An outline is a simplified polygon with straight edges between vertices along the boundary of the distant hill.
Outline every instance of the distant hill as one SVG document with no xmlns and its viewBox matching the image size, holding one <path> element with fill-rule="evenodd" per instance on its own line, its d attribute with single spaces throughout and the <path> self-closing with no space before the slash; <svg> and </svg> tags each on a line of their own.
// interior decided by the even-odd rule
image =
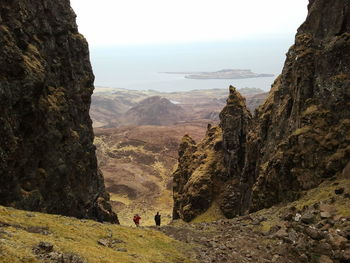
<svg viewBox="0 0 350 263">
<path fill-rule="evenodd" d="M 157 126 L 166 125 L 171 125 L 181 121 L 185 121 L 188 116 L 183 108 L 173 103 L 167 99 L 159 96 L 153 96 L 143 100 L 133 107 L 127 111 L 124 115 L 122 119 L 124 125 L 136 126 L 141 125 L 159 125 Z"/>
</svg>

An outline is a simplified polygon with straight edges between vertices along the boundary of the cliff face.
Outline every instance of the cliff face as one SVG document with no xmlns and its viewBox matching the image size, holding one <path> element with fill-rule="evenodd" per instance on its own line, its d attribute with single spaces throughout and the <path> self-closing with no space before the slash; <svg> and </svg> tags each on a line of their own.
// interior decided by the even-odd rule
<svg viewBox="0 0 350 263">
<path fill-rule="evenodd" d="M 298 30 L 294 45 L 290 49 L 281 75 L 274 84 L 268 100 L 258 111 L 256 118 L 249 141 L 246 167 L 241 181 L 248 185 L 251 192 L 247 193 L 241 203 L 242 208 L 241 213 L 248 209 L 252 211 L 257 210 L 263 207 L 268 207 L 278 202 L 297 198 L 302 190 L 313 188 L 326 178 L 341 175 L 343 169 L 350 158 L 350 51 L 350 3 L 346 0 L 327 1 L 323 0 L 310 1 L 309 7 L 309 13 L 305 22 Z"/>
<path fill-rule="evenodd" d="M 108 202 L 109 197 L 104 188 L 103 178 L 97 166 L 91 121 L 88 113 L 94 78 L 90 64 L 87 41 L 78 32 L 74 13 L 70 7 L 69 0 L 54 1 L 50 0 L 31 1 L 16 0 L 2 2 L 0 8 L 0 162 L 0 204 L 25 209 L 118 222 L 117 217 L 112 211 Z"/>
<path fill-rule="evenodd" d="M 346 0 L 336 0 L 331 2 L 326 0 L 310 0 L 306 22 L 298 29 L 294 44 L 287 53 L 287 58 L 282 73 L 276 80 L 265 102 L 257 111 L 252 121 L 240 122 L 227 122 L 231 113 L 225 110 L 221 113 L 221 125 L 223 129 L 224 163 L 230 178 L 236 178 L 235 182 L 226 183 L 225 198 L 221 210 L 229 217 L 269 207 L 279 202 L 297 199 L 303 190 L 315 187 L 326 178 L 342 176 L 347 173 L 344 168 L 350 159 L 350 44 L 350 3 Z M 240 116 L 248 115 L 243 111 L 234 109 L 234 113 Z M 231 153 L 229 144 L 230 140 L 234 141 Z"/>
</svg>

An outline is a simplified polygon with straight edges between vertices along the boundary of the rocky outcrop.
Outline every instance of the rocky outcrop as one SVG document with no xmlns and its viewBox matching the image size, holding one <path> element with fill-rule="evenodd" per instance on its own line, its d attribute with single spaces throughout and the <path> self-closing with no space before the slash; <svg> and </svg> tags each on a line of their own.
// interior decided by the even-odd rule
<svg viewBox="0 0 350 263">
<path fill-rule="evenodd" d="M 208 209 L 216 196 L 220 195 L 220 187 L 226 179 L 227 172 L 222 163 L 223 154 L 222 147 L 222 136 L 221 129 L 209 126 L 204 140 L 197 145 L 193 139 L 187 135 L 183 138 L 179 148 L 179 163 L 177 169 L 174 174 L 173 189 L 174 202 L 173 215 L 173 219 L 182 219 L 186 221 L 191 220 Z"/>
<path fill-rule="evenodd" d="M 225 215 L 229 217 L 254 211 L 271 206 L 277 203 L 297 199 L 304 190 L 316 187 L 327 178 L 344 176 L 344 167 L 349 163 L 350 157 L 350 66 L 350 3 L 346 0 L 336 0 L 331 2 L 324 0 L 311 0 L 308 7 L 309 11 L 306 21 L 298 30 L 294 44 L 287 53 L 287 58 L 282 73 L 276 80 L 264 104 L 259 107 L 250 125 L 235 122 L 231 124 L 225 125 L 225 118 L 230 118 L 230 112 L 224 110 L 221 115 L 224 146 L 226 150 L 224 161 L 230 178 L 238 178 L 233 182 L 226 183 L 226 192 L 224 204 L 230 204 L 226 207 L 220 206 Z M 230 139 L 234 142 L 232 157 L 226 152 L 230 147 Z M 233 111 L 242 117 L 239 109 Z M 237 166 L 232 166 L 231 161 Z"/>
<path fill-rule="evenodd" d="M 231 190 L 239 186 L 240 178 L 244 166 L 245 146 L 248 126 L 251 119 L 251 116 L 245 105 L 245 100 L 231 85 L 230 90 L 230 94 L 227 100 L 227 105 L 220 114 L 220 127 L 212 127 L 209 125 L 205 139 L 197 145 L 189 136 L 185 136 L 180 146 L 179 155 L 179 164 L 178 168 L 174 174 L 174 197 L 175 201 L 174 210 L 174 219 L 180 218 L 189 221 L 199 214 L 208 209 L 214 200 L 220 205 L 222 211 L 226 216 L 230 217 L 234 208 L 232 200 L 236 198 L 231 195 L 237 192 Z"/>
<path fill-rule="evenodd" d="M 0 204 L 8 206 L 13 206 L 18 208 L 114 222 L 118 222 L 117 216 L 112 212 L 108 202 L 109 196 L 105 191 L 103 178 L 97 167 L 91 122 L 89 115 L 90 98 L 93 90 L 94 78 L 89 59 L 88 45 L 83 36 L 78 33 L 75 17 L 68 0 L 49 0 L 31 1 L 16 0 L 12 1 L 2 1 L 0 8 L 0 166 Z"/>
</svg>

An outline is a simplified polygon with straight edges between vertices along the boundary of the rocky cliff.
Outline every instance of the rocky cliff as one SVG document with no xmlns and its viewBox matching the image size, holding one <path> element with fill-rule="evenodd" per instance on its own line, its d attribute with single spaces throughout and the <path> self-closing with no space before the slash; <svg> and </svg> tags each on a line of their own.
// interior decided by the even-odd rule
<svg viewBox="0 0 350 263">
<path fill-rule="evenodd" d="M 326 0 L 310 0 L 307 19 L 298 30 L 295 39 L 295 43 L 288 52 L 282 73 L 276 80 L 264 104 L 259 108 L 251 121 L 244 105 L 228 110 L 231 100 L 240 101 L 240 95 L 231 91 L 227 106 L 221 114 L 221 127 L 223 132 L 221 153 L 225 158 L 215 157 L 219 159 L 219 164 L 226 168 L 229 180 L 224 183 L 224 190 L 220 194 L 222 212 L 228 217 L 258 210 L 282 202 L 298 199 L 304 190 L 316 187 L 327 178 L 345 176 L 343 169 L 350 160 L 350 27 L 350 3 L 346 0 L 337 0 L 330 2 Z M 195 196 L 185 203 L 179 196 L 188 196 L 188 190 L 196 186 L 191 181 L 194 173 L 185 173 L 185 184 L 174 187 L 176 208 L 188 203 L 201 207 L 198 211 L 204 211 L 209 205 L 202 206 L 198 204 Z M 195 159 L 199 154 L 190 154 L 185 160 L 180 148 L 179 169 L 190 159 Z M 217 183 L 213 180 L 205 183 L 209 188 Z M 199 214 L 197 213 L 188 218 L 180 214 L 181 219 L 189 220 Z M 215 199 L 215 196 L 209 195 L 208 202 Z M 174 214 L 175 218 L 179 217 L 179 212 Z M 198 146 L 192 145 L 193 150 Z"/>
<path fill-rule="evenodd" d="M 247 185 L 249 189 L 241 200 L 241 214 L 247 210 L 253 211 L 279 202 L 298 198 L 301 191 L 315 187 L 326 178 L 340 176 L 345 166 L 350 159 L 350 24 L 350 3 L 346 0 L 327 1 L 323 0 L 310 1 L 308 8 L 309 12 L 306 21 L 298 30 L 294 44 L 287 53 L 287 58 L 281 75 L 273 85 L 269 98 L 258 111 L 248 143 L 247 163 L 242 178 L 242 185 Z"/>
<path fill-rule="evenodd" d="M 13 206 L 18 208 L 114 222 L 119 221 L 108 203 L 109 197 L 105 191 L 103 178 L 97 167 L 91 122 L 89 115 L 90 99 L 93 89 L 94 78 L 89 59 L 88 45 L 83 36 L 78 33 L 75 17 L 68 0 L 44 0 L 34 1 L 15 0 L 1 2 L 0 9 L 0 168 L 0 204 L 8 206 Z"/>
</svg>

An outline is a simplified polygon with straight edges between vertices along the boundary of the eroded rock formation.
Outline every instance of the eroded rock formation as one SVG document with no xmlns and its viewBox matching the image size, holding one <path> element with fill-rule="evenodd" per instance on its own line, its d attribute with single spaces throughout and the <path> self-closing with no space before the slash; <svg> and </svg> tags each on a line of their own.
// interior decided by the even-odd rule
<svg viewBox="0 0 350 263">
<path fill-rule="evenodd" d="M 219 165 L 223 164 L 227 169 L 229 178 L 237 178 L 232 181 L 226 181 L 221 209 L 227 217 L 243 214 L 271 206 L 277 203 L 297 199 L 304 190 L 316 187 L 326 178 L 343 176 L 342 171 L 350 159 L 350 3 L 346 0 L 336 0 L 331 2 L 326 0 L 310 0 L 307 19 L 298 30 L 294 44 L 287 53 L 287 58 L 282 73 L 276 80 L 264 104 L 260 106 L 251 122 L 242 116 L 248 115 L 241 107 L 228 111 L 229 103 L 221 114 L 221 126 L 223 130 L 223 150 L 225 157 Z M 182 196 L 187 194 L 188 184 L 192 176 L 188 173 L 185 187 L 177 186 L 177 189 L 183 189 Z M 229 121 L 231 112 L 248 121 Z M 175 201 L 178 206 L 182 205 L 176 194 Z M 216 196 L 209 196 L 208 201 L 214 200 Z M 206 183 L 209 188 L 216 183 Z M 180 168 L 183 161 L 180 154 Z"/>
<path fill-rule="evenodd" d="M 228 170 L 228 176 L 234 176 L 239 177 L 242 172 L 244 165 L 245 160 L 244 159 L 246 148 L 245 146 L 248 128 L 249 123 L 250 125 L 251 116 L 250 112 L 246 108 L 245 100 L 236 90 L 233 86 L 230 86 L 229 91 L 229 96 L 227 100 L 227 104 L 224 108 L 220 114 L 220 126 L 222 130 L 223 134 L 222 138 L 223 142 L 223 149 L 225 150 L 224 159 L 225 164 Z"/>
<path fill-rule="evenodd" d="M 97 167 L 91 122 L 89 115 L 90 99 L 93 89 L 94 78 L 89 59 L 88 45 L 83 36 L 79 34 L 75 20 L 75 15 L 70 6 L 69 0 L 49 0 L 29 1 L 17 0 L 5 1 L 0 4 L 0 168 L 0 204 L 25 209 L 114 222 L 119 221 L 108 203 L 109 197 L 105 191 L 103 178 Z"/>
<path fill-rule="evenodd" d="M 227 174 L 222 162 L 223 155 L 221 138 L 222 136 L 221 129 L 209 126 L 204 140 L 197 145 L 193 139 L 187 135 L 182 139 L 179 150 L 179 164 L 177 169 L 174 174 L 174 180 L 173 184 L 174 198 L 173 218 L 176 219 L 180 218 L 188 222 L 209 208 L 214 199 L 220 192 L 220 186 L 225 180 Z"/>
<path fill-rule="evenodd" d="M 208 209 L 213 201 L 217 202 L 225 215 L 231 216 L 233 209 L 231 199 L 233 198 L 231 190 L 239 185 L 241 172 L 244 166 L 244 161 L 246 137 L 246 133 L 251 117 L 251 116 L 245 105 L 245 100 L 231 85 L 230 90 L 230 94 L 227 100 L 227 105 L 222 111 L 220 115 L 220 127 L 214 127 L 208 126 L 206 137 L 197 145 L 189 136 L 185 136 L 180 146 L 179 155 L 179 164 L 178 168 L 174 174 L 174 218 L 180 218 L 189 221 L 199 214 Z"/>
</svg>

